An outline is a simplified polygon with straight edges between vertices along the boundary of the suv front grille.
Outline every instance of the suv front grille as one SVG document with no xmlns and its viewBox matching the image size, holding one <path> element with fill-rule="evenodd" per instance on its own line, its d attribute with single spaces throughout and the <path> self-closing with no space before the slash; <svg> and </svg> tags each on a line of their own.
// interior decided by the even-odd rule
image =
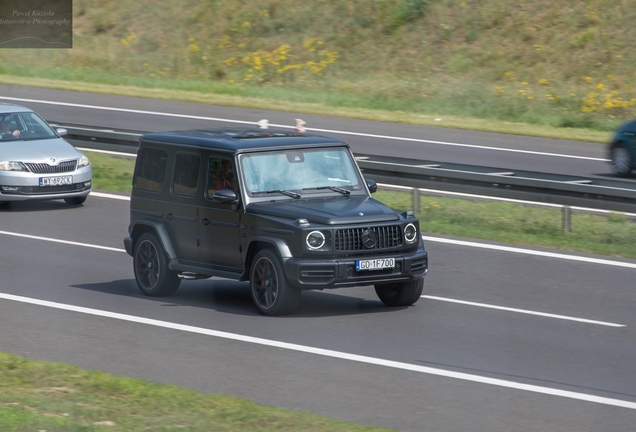
<svg viewBox="0 0 636 432">
<path fill-rule="evenodd" d="M 75 170 L 77 164 L 77 160 L 71 160 L 67 161 L 64 161 L 55 166 L 52 166 L 46 163 L 25 163 L 26 167 L 33 173 L 39 174 L 58 173 L 71 172 Z"/>
<path fill-rule="evenodd" d="M 385 226 L 366 228 L 358 228 L 337 230 L 335 234 L 335 249 L 338 251 L 351 251 L 374 250 L 378 250 L 398 247 L 402 245 L 402 231 L 401 226 L 397 225 Z M 366 247 L 363 243 L 363 233 L 368 230 L 374 232 L 377 241 L 373 247 Z"/>
</svg>

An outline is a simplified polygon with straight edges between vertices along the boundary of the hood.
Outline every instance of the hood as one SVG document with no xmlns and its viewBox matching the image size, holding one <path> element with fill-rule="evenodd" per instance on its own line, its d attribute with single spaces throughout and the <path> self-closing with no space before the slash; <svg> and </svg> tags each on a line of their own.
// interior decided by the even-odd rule
<svg viewBox="0 0 636 432">
<path fill-rule="evenodd" d="M 34 140 L 30 141 L 26 140 L 0 140 L 0 160 L 5 161 L 36 162 L 48 162 L 49 158 L 54 158 L 59 161 L 73 159 L 77 159 L 81 154 L 70 144 L 62 138 L 52 138 L 50 139 Z"/>
<path fill-rule="evenodd" d="M 311 223 L 316 223 L 329 225 L 377 222 L 398 221 L 399 217 L 395 211 L 375 199 L 365 196 L 352 196 L 345 198 L 341 197 L 320 199 L 321 198 L 290 200 L 271 202 L 252 203 L 247 207 L 246 212 L 252 214 L 265 215 L 292 219 L 305 218 Z"/>
</svg>

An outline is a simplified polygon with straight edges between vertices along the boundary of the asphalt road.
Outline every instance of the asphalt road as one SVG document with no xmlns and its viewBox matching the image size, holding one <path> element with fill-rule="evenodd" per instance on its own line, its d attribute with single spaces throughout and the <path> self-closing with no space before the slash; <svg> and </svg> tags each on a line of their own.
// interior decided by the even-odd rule
<svg viewBox="0 0 636 432">
<path fill-rule="evenodd" d="M 459 242 L 435 236 L 427 239 L 431 269 L 425 284 L 425 297 L 412 307 L 395 309 L 382 306 L 371 287 L 305 293 L 295 315 L 274 318 L 258 315 L 245 284 L 221 279 L 186 281 L 172 298 L 157 299 L 145 298 L 135 286 L 131 259 L 122 249 L 128 221 L 128 201 L 93 193 L 82 207 L 69 207 L 63 202 L 15 203 L 0 213 L 0 350 L 41 360 L 72 363 L 89 369 L 169 383 L 209 393 L 229 393 L 264 404 L 307 411 L 354 422 L 409 431 L 633 431 L 636 420 L 636 328 L 634 278 L 636 262 L 575 254 L 551 255 Z M 532 159 L 548 170 L 548 158 L 567 175 L 607 171 L 600 145 L 518 137 L 303 116 L 309 126 L 404 137 L 411 133 L 418 138 L 531 151 L 544 149 L 593 159 L 576 159 L 466 147 L 350 135 L 346 141 L 370 151 L 411 154 L 416 158 L 438 160 L 431 152 L 440 152 L 452 162 L 465 163 L 465 150 L 528 169 Z M 296 115 L 183 104 L 0 86 L 0 95 L 45 100 L 258 121 L 262 118 L 291 125 Z M 223 125 L 214 121 L 24 102 L 49 120 L 137 130 L 161 130 Z"/>
<path fill-rule="evenodd" d="M 487 249 L 429 239 L 426 246 L 431 256 L 431 270 L 425 284 L 425 297 L 412 307 L 392 309 L 382 306 L 371 287 L 304 293 L 299 310 L 292 316 L 276 318 L 260 316 L 252 304 L 246 284 L 220 279 L 185 281 L 175 296 L 162 299 L 145 298 L 135 286 L 131 259 L 122 249 L 128 221 L 128 201 L 94 195 L 81 207 L 71 208 L 62 202 L 16 203 L 0 213 L 0 349 L 14 354 L 53 362 L 66 362 L 119 375 L 164 382 L 211 393 L 226 393 L 248 398 L 263 404 L 308 411 L 331 417 L 407 431 L 487 430 L 492 431 L 633 431 L 636 420 L 636 328 L 634 280 L 636 261 L 617 261 L 630 267 Z M 487 308 L 483 305 L 513 308 L 509 310 Z"/>
<path fill-rule="evenodd" d="M 346 141 L 356 153 L 360 153 L 494 167 L 504 170 L 522 170 L 601 178 L 614 178 L 607 161 L 606 146 L 598 143 L 537 138 L 512 135 L 368 121 L 262 110 L 244 109 L 206 105 L 64 91 L 0 85 L 0 101 L 18 103 L 33 109 L 48 121 L 138 131 L 160 131 L 195 128 L 255 126 L 260 119 L 268 119 L 270 124 L 294 127 L 296 117 L 305 120 L 308 131 Z"/>
</svg>

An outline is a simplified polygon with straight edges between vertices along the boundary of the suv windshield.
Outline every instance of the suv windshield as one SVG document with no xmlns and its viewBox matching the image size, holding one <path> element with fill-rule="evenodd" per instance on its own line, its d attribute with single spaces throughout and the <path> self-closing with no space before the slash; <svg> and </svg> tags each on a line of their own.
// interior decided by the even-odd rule
<svg viewBox="0 0 636 432">
<path fill-rule="evenodd" d="M 51 127 L 41 118 L 36 114 L 32 112 L 20 112 L 16 113 L 8 113 L 0 114 L 1 139 L 22 140 L 41 139 L 54 138 L 57 136 Z"/>
<path fill-rule="evenodd" d="M 248 193 L 252 194 L 265 193 L 269 191 L 290 191 L 333 190 L 332 186 L 342 190 L 354 190 L 361 189 L 360 180 L 349 153 L 344 149 L 324 148 L 326 149 L 296 150 L 289 150 L 258 153 L 245 155 L 241 160 L 243 174 Z"/>
</svg>

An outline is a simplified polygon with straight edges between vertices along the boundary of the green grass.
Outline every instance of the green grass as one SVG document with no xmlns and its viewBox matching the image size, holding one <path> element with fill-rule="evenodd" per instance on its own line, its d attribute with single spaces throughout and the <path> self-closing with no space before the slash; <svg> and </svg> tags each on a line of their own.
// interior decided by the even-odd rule
<svg viewBox="0 0 636 432">
<path fill-rule="evenodd" d="M 503 202 L 494 202 L 421 195 L 420 209 L 414 209 L 420 221 L 421 228 L 424 233 L 447 235 L 503 242 L 521 245 L 535 246 L 627 258 L 636 258 L 636 222 L 618 213 L 612 213 L 608 216 L 578 212 L 573 212 L 571 216 L 571 232 L 563 232 L 561 210 Z M 134 162 L 133 158 L 113 158 L 107 155 L 89 152 L 88 155 L 93 165 L 94 189 L 130 193 Z M 412 210 L 411 193 L 381 190 L 374 195 L 377 199 L 398 210 Z"/>
<path fill-rule="evenodd" d="M 71 365 L 40 362 L 0 353 L 0 430 L 7 432 L 39 431 L 74 432 L 108 431 L 117 432 L 148 431 L 313 431 L 378 431 L 386 429 L 366 427 L 302 412 L 261 406 L 246 400 L 221 394 L 207 395 L 173 386 L 114 376 L 95 371 L 88 371 Z"/>
<path fill-rule="evenodd" d="M 179 101 L 215 105 L 278 111 L 290 113 L 288 125 L 292 126 L 300 113 L 367 120 L 451 128 L 549 138 L 596 142 L 604 145 L 610 138 L 611 132 L 579 128 L 566 128 L 534 124 L 447 115 L 443 116 L 406 111 L 391 111 L 367 108 L 351 108 L 341 104 L 329 105 L 321 102 L 323 95 L 321 91 L 314 91 L 314 99 L 299 91 L 265 88 L 259 88 L 255 91 L 232 92 L 227 94 L 211 85 L 209 89 L 190 86 L 191 82 L 177 81 L 151 83 L 142 78 L 120 81 L 129 83 L 118 85 L 69 80 L 56 80 L 45 78 L 35 78 L 0 75 L 0 84 L 4 84 L 87 92 L 162 100 Z M 345 98 L 340 94 L 334 94 L 333 98 Z M 144 125 L 140 124 L 137 129 L 145 130 Z M 164 87 L 152 87 L 160 84 Z M 297 101 L 293 95 L 299 96 Z M 313 125 L 307 124 L 308 129 Z"/>
<path fill-rule="evenodd" d="M 93 188 L 106 191 L 130 193 L 132 185 L 132 180 L 134 169 L 135 159 L 131 157 L 114 157 L 106 154 L 93 152 L 86 152 L 91 162 L 93 173 Z"/>
<path fill-rule="evenodd" d="M 422 231 L 429 234 L 437 234 L 464 237 L 509 243 L 519 245 L 533 246 L 627 258 L 636 258 L 636 222 L 620 213 L 611 213 L 607 216 L 574 211 L 571 215 L 571 232 L 564 232 L 562 226 L 562 214 L 560 209 L 549 208 L 503 202 L 451 198 L 436 196 L 421 196 L 419 211 L 416 211 Z M 378 191 L 374 197 L 401 211 L 411 209 L 411 193 L 388 191 Z"/>
</svg>

